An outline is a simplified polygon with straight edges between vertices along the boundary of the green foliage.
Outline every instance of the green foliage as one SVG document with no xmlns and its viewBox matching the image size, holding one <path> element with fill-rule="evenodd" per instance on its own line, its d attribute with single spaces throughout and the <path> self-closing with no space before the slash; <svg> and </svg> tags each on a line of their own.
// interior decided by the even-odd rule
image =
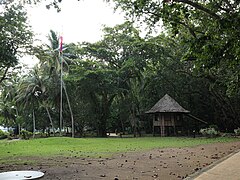
<svg viewBox="0 0 240 180">
<path fill-rule="evenodd" d="M 1 130 L 0 131 L 0 139 L 6 139 L 9 135 L 10 134 Z"/>
<path fill-rule="evenodd" d="M 32 38 L 32 33 L 28 24 L 27 23 L 27 17 L 26 13 L 21 5 L 10 5 L 2 6 L 0 4 L 2 11 L 0 14 L 0 69 L 0 83 L 4 80 L 6 76 L 11 76 L 8 73 L 10 67 L 15 67 L 18 62 L 18 57 L 24 53 L 29 52 L 31 48 Z"/>
<path fill-rule="evenodd" d="M 201 129 L 200 132 L 203 136 L 211 138 L 216 137 L 219 135 L 219 132 L 213 128 L 204 128 L 206 129 Z"/>
<path fill-rule="evenodd" d="M 33 133 L 26 130 L 21 130 L 21 138 L 26 140 L 31 138 L 33 135 Z"/>
<path fill-rule="evenodd" d="M 1 116 L 0 123 L 7 127 L 15 127 L 16 125 L 17 118 L 16 115 L 17 111 L 17 107 L 16 103 L 15 98 L 17 91 L 17 85 L 19 81 L 20 77 L 21 67 L 17 67 L 19 68 L 14 70 L 11 72 L 11 78 L 4 81 L 1 85 L 0 104 L 0 114 Z"/>
<path fill-rule="evenodd" d="M 217 125 L 213 124 L 214 125 L 209 125 L 209 128 L 212 128 L 216 130 L 217 131 L 219 131 L 219 129 Z"/>
<path fill-rule="evenodd" d="M 240 136 L 240 128 L 236 128 L 238 129 L 234 129 L 234 132 L 236 136 Z"/>
<path fill-rule="evenodd" d="M 35 137 L 38 138 L 44 138 L 48 137 L 47 133 L 39 132 L 37 133 L 35 133 Z"/>
<path fill-rule="evenodd" d="M 158 28 L 161 23 L 164 31 L 169 38 L 173 36 L 175 44 L 183 51 L 174 58 L 181 59 L 187 66 L 178 69 L 179 66 L 173 66 L 170 70 L 165 79 L 161 78 L 162 74 L 166 74 L 163 67 L 159 67 L 160 71 L 157 78 L 158 82 L 171 80 L 172 69 L 176 75 L 176 72 L 185 72 L 189 77 L 184 79 L 191 83 L 186 83 L 188 88 L 194 93 L 194 97 L 182 98 L 186 101 L 191 104 L 192 99 L 197 99 L 196 96 L 200 99 L 204 99 L 207 103 L 212 104 L 213 113 L 209 113 L 208 119 L 212 116 L 214 118 L 212 123 L 218 124 L 221 130 L 225 130 L 232 131 L 234 127 L 239 126 L 240 122 L 239 105 L 240 100 L 239 75 L 239 51 L 239 24 L 240 20 L 239 11 L 240 6 L 239 1 L 194 1 L 146 1 L 138 0 L 134 1 L 130 0 L 111 0 L 116 3 L 116 8 L 121 8 L 129 18 L 133 18 L 140 23 L 146 23 L 150 30 L 154 28 Z M 175 93 L 178 92 L 183 82 L 185 82 L 182 77 L 177 77 L 179 84 L 175 83 L 167 89 L 177 89 Z M 166 87 L 161 85 L 158 91 L 162 92 L 160 89 Z M 192 104 L 190 108 L 196 110 Z M 199 111 L 207 111 L 207 109 L 202 109 Z M 168 47 L 165 44 L 164 51 Z M 193 81 L 197 82 L 197 85 L 194 85 Z M 198 84 L 201 90 L 197 90 Z M 175 47 L 172 43 L 170 47 Z M 157 94 L 158 92 L 153 92 Z"/>
<path fill-rule="evenodd" d="M 147 22 L 149 28 L 158 26 L 158 22 L 162 20 L 164 28 L 168 30 L 169 36 L 180 37 L 182 44 L 188 47 L 188 50 L 183 58 L 183 60 L 191 61 L 193 70 L 197 73 L 207 78 L 211 81 L 213 86 L 220 84 L 226 88 L 224 93 L 230 96 L 239 95 L 239 71 L 237 70 L 239 67 L 239 27 L 240 18 L 239 13 L 239 1 L 230 2 L 232 1 L 180 1 L 146 1 L 138 0 L 134 1 L 130 0 L 112 0 L 116 3 L 116 7 L 123 9 L 129 17 L 137 17 L 139 21 Z"/>
<path fill-rule="evenodd" d="M 112 119 L 114 113 L 114 117 L 119 116 L 112 107 L 118 101 L 123 101 L 124 98 L 129 99 L 129 98 L 137 100 L 136 92 L 132 93 L 131 92 L 137 81 L 141 81 L 141 74 L 146 65 L 145 57 L 146 57 L 150 54 L 144 50 L 147 45 L 144 40 L 140 38 L 138 30 L 137 31 L 129 21 L 113 28 L 105 27 L 104 30 L 104 39 L 95 43 L 83 43 L 80 47 L 79 56 L 84 60 L 78 61 L 71 65 L 68 77 L 66 79 L 72 87 L 74 82 L 79 96 L 82 96 L 81 100 L 89 105 L 89 111 L 88 119 L 93 118 L 93 122 L 88 123 L 98 130 L 98 135 L 102 136 L 106 136 L 106 131 L 109 127 L 113 131 L 114 128 L 111 123 L 117 119 Z M 127 111 L 126 117 L 128 121 L 130 115 Z M 128 104 L 127 107 L 132 108 Z M 134 104 L 139 102 L 134 101 Z"/>
</svg>

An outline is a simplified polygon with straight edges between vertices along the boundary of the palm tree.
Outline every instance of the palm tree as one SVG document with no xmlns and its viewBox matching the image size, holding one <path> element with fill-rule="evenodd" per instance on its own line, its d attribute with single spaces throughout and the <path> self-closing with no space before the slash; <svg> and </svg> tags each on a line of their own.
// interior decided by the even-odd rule
<svg viewBox="0 0 240 180">
<path fill-rule="evenodd" d="M 23 79 L 20 83 L 18 88 L 18 92 L 16 98 L 16 102 L 22 105 L 23 110 L 28 111 L 26 110 L 30 110 L 32 115 L 33 125 L 33 138 L 35 135 L 35 131 L 36 129 L 35 124 L 36 126 L 35 117 L 35 110 L 37 107 L 38 101 L 38 97 L 41 91 L 41 82 L 40 82 L 38 77 L 37 76 L 37 71 L 35 67 L 32 72 L 28 73 L 30 74 L 24 78 Z"/>
<path fill-rule="evenodd" d="M 41 72 L 37 66 L 35 66 L 31 72 L 22 80 L 18 88 L 18 92 L 16 97 L 16 101 L 21 104 L 23 105 L 23 109 L 26 111 L 30 109 L 31 113 L 32 113 L 33 125 L 33 134 L 35 134 L 36 124 L 35 117 L 36 111 L 43 107 L 46 111 L 51 125 L 54 133 L 54 126 L 49 110 L 50 106 L 49 100 L 48 85 L 49 83 L 47 78 L 41 75 Z"/>
</svg>

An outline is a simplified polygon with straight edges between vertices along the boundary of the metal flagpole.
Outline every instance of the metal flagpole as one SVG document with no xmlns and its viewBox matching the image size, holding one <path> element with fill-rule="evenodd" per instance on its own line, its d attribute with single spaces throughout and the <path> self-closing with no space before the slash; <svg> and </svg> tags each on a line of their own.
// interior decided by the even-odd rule
<svg viewBox="0 0 240 180">
<path fill-rule="evenodd" d="M 62 136 L 63 122 L 63 118 L 62 114 L 63 110 L 63 88 L 64 88 L 68 104 L 71 115 L 72 127 L 72 136 L 74 139 L 74 122 L 73 115 L 70 103 L 69 98 L 67 93 L 65 84 L 63 84 L 63 55 L 62 50 L 63 52 L 63 47 L 62 40 L 63 42 L 63 38 L 61 35 L 60 40 L 60 47 L 59 51 L 60 67 L 60 82 L 61 80 L 60 85 L 61 90 L 60 93 L 60 117 L 59 115 L 60 119 L 60 136 Z"/>
<path fill-rule="evenodd" d="M 63 66 L 62 51 L 62 42 L 63 38 L 61 35 L 60 40 L 60 47 L 59 52 L 60 68 L 60 136 L 62 136 L 63 122 L 63 118 L 62 114 L 63 108 L 63 97 L 62 99 L 63 93 L 63 77 L 62 72 Z"/>
</svg>

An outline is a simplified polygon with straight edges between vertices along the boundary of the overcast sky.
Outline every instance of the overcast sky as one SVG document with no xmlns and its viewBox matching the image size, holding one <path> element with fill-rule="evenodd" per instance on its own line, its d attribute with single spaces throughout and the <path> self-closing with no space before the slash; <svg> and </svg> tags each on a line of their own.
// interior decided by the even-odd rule
<svg viewBox="0 0 240 180">
<path fill-rule="evenodd" d="M 81 42 L 86 41 L 91 42 L 95 42 L 101 39 L 103 25 L 114 27 L 116 24 L 120 24 L 124 22 L 123 14 L 119 12 L 114 13 L 113 7 L 106 3 L 101 0 L 84 0 L 80 1 L 74 0 L 64 0 L 60 5 L 62 11 L 58 13 L 53 7 L 49 11 L 45 6 L 46 3 L 38 4 L 37 6 L 29 7 L 28 10 L 29 22 L 32 27 L 37 39 L 40 39 L 44 43 L 48 42 L 46 37 L 51 29 L 62 34 L 64 43 L 77 42 Z M 23 62 L 31 65 L 36 62 L 29 58 L 25 58 Z"/>
</svg>

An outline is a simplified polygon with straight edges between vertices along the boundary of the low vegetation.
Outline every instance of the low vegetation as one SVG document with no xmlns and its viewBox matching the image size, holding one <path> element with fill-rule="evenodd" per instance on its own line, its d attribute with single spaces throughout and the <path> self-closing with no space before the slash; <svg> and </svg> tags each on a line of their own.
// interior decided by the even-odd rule
<svg viewBox="0 0 240 180">
<path fill-rule="evenodd" d="M 74 138 L 59 137 L 57 138 L 50 138 L 36 139 L 26 140 L 10 141 L 4 140 L 0 141 L 0 157 L 2 163 L 7 163 L 9 159 L 23 157 L 53 157 L 57 156 L 78 157 L 108 157 L 118 153 L 137 151 L 140 151 L 157 148 L 164 148 L 189 147 L 204 144 L 216 143 L 221 142 L 229 142 L 236 141 L 236 138 L 186 138 L 164 137 L 165 138 L 157 137 L 131 138 Z"/>
<path fill-rule="evenodd" d="M 236 136 L 239 136 L 240 134 L 240 128 L 236 128 L 238 129 L 234 129 L 234 132 Z"/>
<path fill-rule="evenodd" d="M 1 130 L 0 131 L 0 139 L 4 139 L 8 137 L 8 133 Z"/>
<path fill-rule="evenodd" d="M 220 132 L 218 131 L 214 128 L 210 128 L 212 127 L 209 128 L 201 129 L 200 132 L 204 137 L 208 137 L 211 138 L 216 137 L 220 135 Z"/>
</svg>

